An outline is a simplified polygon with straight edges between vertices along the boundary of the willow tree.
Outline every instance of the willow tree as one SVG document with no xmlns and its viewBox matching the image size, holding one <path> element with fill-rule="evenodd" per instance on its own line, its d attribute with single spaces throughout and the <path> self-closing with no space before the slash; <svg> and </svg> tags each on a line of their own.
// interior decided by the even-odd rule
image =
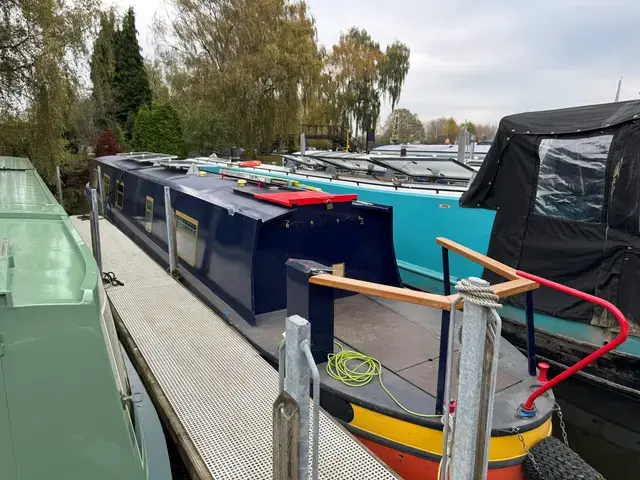
<svg viewBox="0 0 640 480">
<path fill-rule="evenodd" d="M 354 127 L 356 136 L 359 131 L 365 132 L 370 129 L 375 129 L 379 117 L 382 99 L 387 95 L 394 109 L 399 99 L 403 83 L 409 69 L 410 49 L 399 41 L 389 45 L 383 53 L 378 43 L 363 29 L 353 27 L 341 35 L 339 43 L 334 46 L 328 60 L 327 67 L 335 81 L 335 86 L 344 122 Z"/>
<path fill-rule="evenodd" d="M 171 22 L 157 25 L 160 44 L 168 45 L 160 50 L 166 67 L 165 75 L 170 87 L 172 102 L 182 118 L 187 141 L 192 149 L 224 143 L 241 145 L 248 150 L 268 147 L 277 137 L 298 131 L 300 119 L 301 97 L 320 70 L 321 64 L 315 40 L 314 23 L 307 11 L 306 1 L 298 0 L 204 0 L 196 2 L 192 0 L 167 0 L 172 9 Z"/>
<path fill-rule="evenodd" d="M 51 177 L 57 164 L 64 164 L 68 159 L 67 142 L 63 136 L 71 126 L 79 86 L 78 61 L 85 58 L 88 35 L 93 24 L 97 0 L 7 0 L 0 3 L 0 63 L 0 122 L 18 122 L 25 125 L 27 153 L 45 178 Z"/>
</svg>

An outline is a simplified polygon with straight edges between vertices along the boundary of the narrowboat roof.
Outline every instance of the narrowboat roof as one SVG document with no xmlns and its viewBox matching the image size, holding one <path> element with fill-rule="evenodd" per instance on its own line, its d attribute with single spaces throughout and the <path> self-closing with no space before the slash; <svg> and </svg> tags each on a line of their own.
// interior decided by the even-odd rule
<svg viewBox="0 0 640 480">
<path fill-rule="evenodd" d="M 241 213 L 250 218 L 267 222 L 291 212 L 289 208 L 265 201 L 258 201 L 251 196 L 242 194 L 251 192 L 251 187 L 240 187 L 235 180 L 224 178 L 218 175 L 210 174 L 203 176 L 186 174 L 182 171 L 155 165 L 146 165 L 118 156 L 107 156 L 96 160 L 124 171 L 136 171 L 136 175 L 153 181 L 157 183 L 188 194 L 194 197 L 226 208 L 230 211 Z"/>
<path fill-rule="evenodd" d="M 640 118 L 640 100 L 582 106 L 552 110 L 529 112 L 511 115 L 503 118 L 500 123 L 500 132 L 504 129 L 514 134 L 559 134 L 589 131 L 613 126 Z"/>
<path fill-rule="evenodd" d="M 28 159 L 12 157 L 0 157 L 0 297 L 5 296 L 8 306 L 18 306 L 60 303 L 78 303 L 83 301 L 85 291 L 95 286 L 98 274 L 95 270 L 88 272 L 85 256 L 77 244 L 82 243 L 76 231 L 70 225 L 64 209 L 59 205 Z"/>
</svg>

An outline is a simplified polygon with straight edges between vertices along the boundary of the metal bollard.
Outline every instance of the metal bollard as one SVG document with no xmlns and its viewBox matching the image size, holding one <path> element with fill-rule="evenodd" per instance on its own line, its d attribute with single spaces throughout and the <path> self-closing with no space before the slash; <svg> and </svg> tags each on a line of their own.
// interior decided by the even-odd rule
<svg viewBox="0 0 640 480">
<path fill-rule="evenodd" d="M 62 188 L 60 167 L 56 165 L 56 181 L 58 200 L 61 206 L 64 207 L 63 200 Z"/>
<path fill-rule="evenodd" d="M 169 262 L 169 272 L 172 276 L 177 272 L 178 268 L 177 253 L 176 236 L 175 215 L 171 205 L 170 187 L 166 186 L 164 188 L 165 214 L 166 218 L 167 238 Z"/>
<path fill-rule="evenodd" d="M 300 144 L 300 148 L 301 156 L 304 157 L 306 152 L 306 137 L 304 133 L 301 133 L 299 142 Z"/>
<path fill-rule="evenodd" d="M 499 316 L 492 309 L 476 304 L 469 293 L 465 299 L 463 320 L 459 383 L 455 422 L 455 432 L 453 446 L 452 477 L 458 480 L 473 480 L 486 478 L 488 453 L 497 369 L 498 359 L 500 328 Z M 490 283 L 473 277 L 467 280 L 475 287 L 488 288 Z M 486 343 L 486 339 L 488 329 L 494 345 Z M 496 322 L 495 327 L 488 326 L 490 322 Z"/>
<path fill-rule="evenodd" d="M 100 276 L 102 272 L 102 265 L 100 241 L 99 224 L 98 199 L 96 189 L 92 188 L 91 191 L 91 215 L 90 213 L 92 244 L 93 252 L 99 271 Z"/>
<path fill-rule="evenodd" d="M 320 376 L 314 361 L 310 346 L 310 323 L 296 314 L 286 319 L 286 340 L 279 346 L 279 379 L 280 393 L 274 405 L 273 478 L 307 480 L 309 473 L 309 382 L 313 378 L 313 389 L 314 405 L 313 409 L 312 480 L 318 480 L 319 417 L 320 409 Z M 297 476 L 291 476 L 292 465 L 298 465 Z M 297 405 L 299 413 L 296 417 L 291 401 Z M 291 426 L 291 422 L 297 422 L 295 426 Z M 297 443 L 297 448 L 292 447 Z"/>
</svg>

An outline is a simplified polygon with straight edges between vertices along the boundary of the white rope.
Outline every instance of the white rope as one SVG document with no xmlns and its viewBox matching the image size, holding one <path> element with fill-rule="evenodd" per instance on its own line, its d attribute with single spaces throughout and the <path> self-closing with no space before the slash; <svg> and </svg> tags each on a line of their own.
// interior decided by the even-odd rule
<svg viewBox="0 0 640 480">
<path fill-rule="evenodd" d="M 490 285 L 483 286 L 479 286 L 466 279 L 460 279 L 455 288 L 463 299 L 484 307 L 491 308 L 499 308 L 502 306 L 499 302 L 499 298 L 493 290 Z"/>
</svg>

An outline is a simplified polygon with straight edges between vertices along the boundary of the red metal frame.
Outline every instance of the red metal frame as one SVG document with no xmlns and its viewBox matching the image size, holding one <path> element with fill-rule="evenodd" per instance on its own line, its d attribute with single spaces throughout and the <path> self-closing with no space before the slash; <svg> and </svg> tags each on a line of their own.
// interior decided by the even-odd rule
<svg viewBox="0 0 640 480">
<path fill-rule="evenodd" d="M 537 276 L 517 270 L 517 275 L 521 277 L 529 279 L 542 285 L 579 298 L 601 306 L 605 308 L 614 315 L 620 327 L 620 332 L 614 339 L 585 358 L 544 384 L 533 392 L 528 398 L 522 409 L 531 411 L 534 407 L 534 401 L 545 392 L 615 348 L 624 342 L 628 336 L 628 324 L 626 319 L 620 310 L 611 303 L 603 299 Z"/>
</svg>

